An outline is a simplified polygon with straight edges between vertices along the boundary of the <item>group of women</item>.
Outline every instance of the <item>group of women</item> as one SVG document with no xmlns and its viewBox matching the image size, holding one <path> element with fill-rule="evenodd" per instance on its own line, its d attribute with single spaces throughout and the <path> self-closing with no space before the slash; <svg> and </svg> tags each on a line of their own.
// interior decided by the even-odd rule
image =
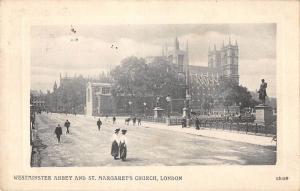
<svg viewBox="0 0 300 191">
<path fill-rule="evenodd" d="M 119 135 L 120 129 L 121 128 L 117 128 L 111 139 L 112 143 L 111 151 L 111 155 L 113 156 L 115 160 L 119 159 L 118 157 L 120 156 L 120 158 L 123 162 L 124 161 L 126 160 L 127 152 L 127 139 L 125 135 L 127 131 L 126 129 L 122 129 L 121 131 L 121 135 Z"/>
</svg>

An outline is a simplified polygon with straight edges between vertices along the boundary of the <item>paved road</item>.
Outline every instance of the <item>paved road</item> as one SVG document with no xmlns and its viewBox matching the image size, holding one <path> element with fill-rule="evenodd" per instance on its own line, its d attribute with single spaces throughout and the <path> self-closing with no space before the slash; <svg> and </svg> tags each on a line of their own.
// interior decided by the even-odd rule
<svg viewBox="0 0 300 191">
<path fill-rule="evenodd" d="M 123 120 L 114 125 L 110 122 L 104 122 L 104 118 L 102 118 L 103 124 L 99 132 L 96 124 L 97 118 L 71 115 L 57 114 L 42 114 L 37 116 L 38 134 L 43 144 L 48 145 L 41 153 L 41 166 L 46 167 L 54 166 L 58 167 L 101 166 L 152 166 L 163 165 L 168 166 L 179 165 L 253 165 L 257 164 L 261 165 L 276 164 L 276 152 L 274 147 L 266 147 L 250 144 L 205 137 L 159 129 L 149 128 L 145 126 L 125 126 Z M 113 160 L 110 154 L 111 144 L 110 139 L 116 127 L 128 127 L 127 137 L 129 141 L 128 150 L 128 157 L 127 161 Z M 63 126 L 63 134 L 59 144 L 54 133 L 55 128 L 58 123 L 62 126 L 67 118 L 71 123 L 70 134 L 66 134 L 66 130 Z"/>
</svg>

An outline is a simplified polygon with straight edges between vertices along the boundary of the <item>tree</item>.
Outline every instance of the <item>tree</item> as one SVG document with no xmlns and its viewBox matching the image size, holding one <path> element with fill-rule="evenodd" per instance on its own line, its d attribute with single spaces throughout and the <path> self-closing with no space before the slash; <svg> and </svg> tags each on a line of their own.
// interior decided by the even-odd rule
<svg viewBox="0 0 300 191">
<path fill-rule="evenodd" d="M 150 64 L 145 64 L 145 60 L 141 58 L 133 57 L 129 57 L 121 60 L 121 65 L 116 67 L 111 73 L 113 78 L 115 82 L 113 89 L 113 95 L 122 94 L 136 96 L 146 96 L 144 95 L 160 96 L 175 95 L 178 90 L 178 86 L 179 82 L 177 78 L 177 74 L 175 69 L 168 62 L 168 61 L 162 58 L 155 58 Z"/>
<path fill-rule="evenodd" d="M 116 94 L 123 94 L 135 96 L 133 95 L 138 95 L 140 96 L 144 94 L 147 89 L 146 84 L 146 76 L 147 66 L 144 59 L 135 57 L 129 57 L 127 58 L 126 58 L 121 61 L 121 65 L 117 66 L 111 73 L 112 76 L 115 81 L 115 83 L 113 87 L 113 93 Z"/>
<path fill-rule="evenodd" d="M 182 96 L 177 92 L 184 90 L 185 87 L 179 85 L 185 84 L 183 80 L 183 79 L 178 78 L 178 74 L 176 68 L 163 58 L 159 57 L 156 57 L 150 64 L 149 62 L 147 76 L 148 80 L 147 87 L 150 90 L 152 90 L 152 94 L 155 95 L 159 95 L 165 97 L 168 95 L 172 95 L 173 98 Z"/>
<path fill-rule="evenodd" d="M 230 106 L 235 105 L 239 105 L 242 107 L 240 108 L 249 107 L 255 107 L 253 106 L 257 105 L 257 101 L 254 100 L 251 95 L 247 88 L 239 85 L 232 81 L 222 79 L 224 80 L 220 80 L 220 85 L 218 93 L 222 98 L 223 96 L 222 104 L 227 107 Z"/>
</svg>

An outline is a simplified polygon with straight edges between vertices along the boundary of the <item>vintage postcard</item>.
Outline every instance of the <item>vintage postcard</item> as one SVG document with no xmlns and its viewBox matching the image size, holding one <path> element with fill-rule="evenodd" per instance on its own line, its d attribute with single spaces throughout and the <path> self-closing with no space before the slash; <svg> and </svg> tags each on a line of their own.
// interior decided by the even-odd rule
<svg viewBox="0 0 300 191">
<path fill-rule="evenodd" d="M 40 3 L 33 1 L 2 1 L 1 6 L 1 69 L 1 99 L 3 116 L 1 142 L 0 188 L 4 190 L 153 190 L 299 190 L 299 17 L 299 1 L 259 1 L 255 3 L 248 1 L 170 1 L 128 2 L 110 1 L 47 1 Z"/>
</svg>

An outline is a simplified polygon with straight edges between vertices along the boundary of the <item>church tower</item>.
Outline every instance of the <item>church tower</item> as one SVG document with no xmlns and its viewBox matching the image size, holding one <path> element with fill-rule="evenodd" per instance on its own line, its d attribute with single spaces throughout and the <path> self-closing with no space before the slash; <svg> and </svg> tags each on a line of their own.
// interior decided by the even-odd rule
<svg viewBox="0 0 300 191">
<path fill-rule="evenodd" d="M 236 41 L 234 46 L 233 44 L 232 46 L 231 41 L 229 38 L 229 42 L 228 45 L 224 46 L 224 44 L 221 51 L 221 58 L 222 76 L 224 77 L 232 80 L 239 84 L 238 64 L 239 52 L 237 41 Z"/>
<path fill-rule="evenodd" d="M 176 37 L 174 42 L 173 55 L 173 63 L 177 65 L 179 64 L 178 59 L 179 44 L 178 38 Z"/>
<path fill-rule="evenodd" d="M 220 51 L 217 50 L 216 46 L 215 44 L 213 50 L 209 49 L 211 48 L 209 46 L 208 57 L 208 67 L 211 68 L 219 69 L 221 66 L 221 62 L 220 53 L 221 55 Z"/>
</svg>

